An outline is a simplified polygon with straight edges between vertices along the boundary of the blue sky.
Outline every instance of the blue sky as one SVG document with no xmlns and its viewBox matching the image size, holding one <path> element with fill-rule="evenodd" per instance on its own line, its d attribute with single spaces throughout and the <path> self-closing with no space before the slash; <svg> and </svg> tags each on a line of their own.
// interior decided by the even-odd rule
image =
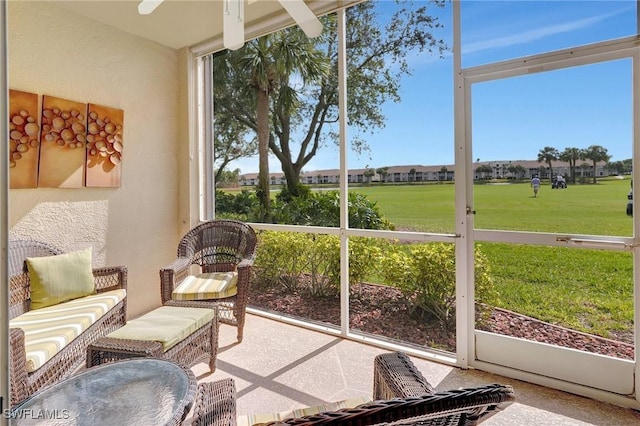
<svg viewBox="0 0 640 426">
<path fill-rule="evenodd" d="M 538 151 L 547 145 L 562 150 L 568 147 L 585 148 L 593 143 L 606 147 L 613 160 L 631 158 L 632 115 L 631 108 L 631 60 L 617 61 L 478 84 L 472 89 L 473 157 L 482 161 L 521 160 L 536 160 Z M 607 1 L 462 1 L 462 59 L 464 68 L 633 35 L 636 31 L 636 6 L 633 0 Z M 413 74 L 402 79 L 400 103 L 388 103 L 381 106 L 386 118 L 386 126 L 366 138 L 371 151 L 358 155 L 349 151 L 348 168 L 378 167 L 408 164 L 437 165 L 454 163 L 453 134 L 453 106 L 452 55 L 446 54 L 444 58 L 415 53 L 409 58 Z M 339 167 L 338 148 L 326 145 L 303 170 L 308 171 Z M 444 9 L 432 9 L 445 27 L 436 35 L 452 46 L 452 7 L 450 1 Z M 233 163 L 232 168 L 239 167 L 242 173 L 257 172 L 257 157 Z M 396 6 L 392 1 L 377 1 L 383 16 Z M 270 172 L 280 172 L 279 162 L 274 158 L 270 160 Z"/>
</svg>

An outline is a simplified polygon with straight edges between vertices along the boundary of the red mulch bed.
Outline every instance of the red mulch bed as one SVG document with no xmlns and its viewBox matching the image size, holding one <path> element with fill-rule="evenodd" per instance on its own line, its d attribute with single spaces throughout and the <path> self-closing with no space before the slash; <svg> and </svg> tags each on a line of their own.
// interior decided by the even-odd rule
<svg viewBox="0 0 640 426">
<path fill-rule="evenodd" d="M 455 334 L 442 329 L 438 326 L 416 319 L 410 315 L 400 292 L 396 289 L 390 287 L 364 283 L 353 288 L 350 297 L 350 329 L 407 342 L 412 344 L 451 351 L 455 351 Z M 575 331 L 544 322 L 502 309 L 494 309 L 488 321 L 480 329 L 500 334 L 542 342 L 623 359 L 634 360 L 634 352 L 631 338 L 627 336 L 620 336 L 621 342 Z M 296 293 L 259 289 L 254 287 L 250 293 L 249 302 L 251 306 L 274 311 L 296 317 L 332 324 L 338 326 L 340 322 L 340 304 L 339 297 L 316 297 L 306 296 Z"/>
</svg>

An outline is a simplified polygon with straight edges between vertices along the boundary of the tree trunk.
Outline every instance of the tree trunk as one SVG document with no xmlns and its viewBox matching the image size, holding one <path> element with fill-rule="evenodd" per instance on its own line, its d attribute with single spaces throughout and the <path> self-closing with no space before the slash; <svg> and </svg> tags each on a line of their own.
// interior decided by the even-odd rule
<svg viewBox="0 0 640 426">
<path fill-rule="evenodd" d="M 219 166 L 216 170 L 214 180 L 214 186 L 216 186 L 218 182 L 220 182 L 223 173 L 225 168 L 228 164 L 230 161 L 225 158 L 225 159 Z"/>
<path fill-rule="evenodd" d="M 285 176 L 287 184 L 287 188 L 289 192 L 292 196 L 299 196 L 298 186 L 300 178 L 300 174 L 301 168 L 297 167 L 293 162 L 287 161 L 282 161 L 281 163 L 283 172 Z"/>
<path fill-rule="evenodd" d="M 258 88 L 257 95 L 256 117 L 258 141 L 259 161 L 258 190 L 258 196 L 262 207 L 261 218 L 263 222 L 270 222 L 271 211 L 270 210 L 270 194 L 268 154 L 269 148 L 269 136 L 270 132 L 269 125 L 269 104 L 268 93 L 264 90 Z"/>
<path fill-rule="evenodd" d="M 576 172 L 575 168 L 576 168 L 575 160 L 570 159 L 569 162 L 570 169 L 571 181 L 574 185 L 576 181 Z"/>
<path fill-rule="evenodd" d="M 595 184 L 597 183 L 596 178 L 596 162 L 594 159 L 593 164 L 593 183 Z"/>
</svg>

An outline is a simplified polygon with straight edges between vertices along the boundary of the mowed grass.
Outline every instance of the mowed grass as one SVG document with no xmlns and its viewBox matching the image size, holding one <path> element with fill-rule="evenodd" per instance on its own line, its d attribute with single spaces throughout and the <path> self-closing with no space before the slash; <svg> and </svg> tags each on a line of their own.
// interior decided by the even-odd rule
<svg viewBox="0 0 640 426">
<path fill-rule="evenodd" d="M 489 260 L 491 275 L 500 294 L 499 307 L 573 329 L 606 337 L 631 341 L 633 325 L 633 255 L 628 252 L 480 242 L 481 250 Z M 625 212 L 630 180 L 607 179 L 599 180 L 597 184 L 570 185 L 567 189 L 553 190 L 547 181 L 543 183 L 537 198 L 533 198 L 533 191 L 528 183 L 474 185 L 474 229 L 508 230 L 595 235 L 632 236 L 632 220 Z M 454 211 L 455 187 L 451 182 L 442 184 L 402 185 L 387 184 L 358 187 L 350 190 L 363 193 L 376 202 L 380 210 L 398 229 L 440 233 L 455 233 Z"/>
<path fill-rule="evenodd" d="M 566 189 L 551 189 L 551 185 L 543 184 L 537 198 L 533 198 L 533 192 L 528 183 L 474 185 L 475 229 L 492 229 L 625 236 L 632 236 L 632 220 L 625 213 L 626 197 L 630 187 L 628 179 L 600 181 L 597 185 L 571 185 Z M 356 188 L 351 190 L 360 192 L 377 201 L 380 209 L 398 228 L 440 233 L 453 233 L 455 229 L 454 214 L 454 184 L 431 184 L 406 186 L 387 185 Z"/>
<path fill-rule="evenodd" d="M 488 257 L 491 267 L 491 274 L 500 294 L 500 307 L 580 331 L 613 338 L 631 335 L 633 320 L 633 266 L 631 253 L 613 251 L 491 243 L 480 243 L 482 252 Z M 632 236 L 632 219 L 625 214 L 626 196 L 629 190 L 629 180 L 606 180 L 594 185 L 571 185 L 566 189 L 553 191 L 549 185 L 543 185 L 536 199 L 528 184 L 474 185 L 475 229 L 488 229 L 623 236 Z M 353 189 L 366 194 L 378 203 L 380 210 L 400 229 L 411 229 L 432 232 L 454 233 L 454 186 L 449 184 L 411 186 L 375 186 Z"/>
<path fill-rule="evenodd" d="M 488 257 L 491 268 L 491 275 L 500 295 L 499 307 L 507 309 L 545 321 L 573 329 L 610 338 L 623 335 L 630 336 L 633 324 L 633 265 L 631 253 L 610 251 L 493 243 L 480 243 L 480 249 Z"/>
</svg>

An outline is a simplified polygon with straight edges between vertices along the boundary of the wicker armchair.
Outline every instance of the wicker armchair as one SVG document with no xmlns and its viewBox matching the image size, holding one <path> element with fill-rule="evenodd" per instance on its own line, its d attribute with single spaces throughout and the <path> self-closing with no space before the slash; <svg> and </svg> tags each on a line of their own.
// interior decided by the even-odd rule
<svg viewBox="0 0 640 426">
<path fill-rule="evenodd" d="M 25 332 L 19 328 L 9 328 L 9 348 L 11 403 L 14 404 L 41 389 L 69 376 L 85 362 L 87 347 L 97 339 L 110 333 L 126 323 L 126 298 L 117 304 L 108 312 L 85 330 L 37 370 L 32 372 L 27 372 L 27 357 L 25 351 Z M 30 279 L 25 262 L 27 258 L 51 256 L 62 254 L 62 250 L 43 242 L 32 240 L 10 240 L 8 246 L 9 306 L 9 319 L 13 319 L 29 311 L 31 299 Z M 93 268 L 93 274 L 97 293 L 127 288 L 127 268 L 123 266 Z"/>
<path fill-rule="evenodd" d="M 221 323 L 237 326 L 237 341 L 242 342 L 246 310 L 251 274 L 251 270 L 255 257 L 257 238 L 253 229 L 245 223 L 233 220 L 213 220 L 201 224 L 187 232 L 181 239 L 178 246 L 177 257 L 173 262 L 160 270 L 161 292 L 162 304 L 178 306 L 185 302 L 172 299 L 172 291 L 189 275 L 191 265 L 199 265 L 203 273 L 237 271 L 237 293 L 229 297 L 194 301 L 190 302 L 190 306 L 210 307 L 214 305 L 218 307 L 219 319 Z"/>
<path fill-rule="evenodd" d="M 296 425 L 366 426 L 391 423 L 395 425 L 474 426 L 514 402 L 515 396 L 512 386 L 495 384 L 434 393 L 431 386 L 404 353 L 397 352 L 379 355 L 374 362 L 374 401 L 357 407 L 302 417 L 261 424 L 261 426 Z M 219 425 L 236 426 L 235 409 L 235 388 L 229 378 L 224 381 L 200 384 L 192 421 L 194 426 Z M 387 395 L 387 399 L 378 399 L 381 395 Z"/>
</svg>

